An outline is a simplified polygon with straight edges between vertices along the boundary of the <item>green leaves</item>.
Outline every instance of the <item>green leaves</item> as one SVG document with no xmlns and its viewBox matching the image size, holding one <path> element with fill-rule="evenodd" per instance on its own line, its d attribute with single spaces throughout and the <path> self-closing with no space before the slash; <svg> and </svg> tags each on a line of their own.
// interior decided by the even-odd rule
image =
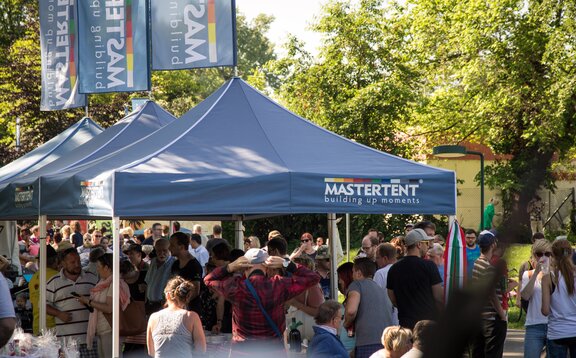
<svg viewBox="0 0 576 358">
<path fill-rule="evenodd" d="M 277 86 L 277 95 L 289 108 L 324 127 L 357 141 L 379 149 L 405 155 L 410 152 L 411 144 L 403 141 L 403 137 L 398 134 L 409 119 L 408 114 L 417 95 L 418 70 L 414 68 L 401 48 L 406 39 L 404 24 L 392 21 L 398 16 L 396 8 L 385 7 L 383 1 L 362 1 L 355 5 L 342 1 L 332 1 L 326 5 L 324 14 L 313 28 L 325 35 L 318 59 L 305 52 L 297 39 L 291 39 L 287 45 L 288 56 L 269 65 L 268 69 L 280 79 Z"/>
</svg>

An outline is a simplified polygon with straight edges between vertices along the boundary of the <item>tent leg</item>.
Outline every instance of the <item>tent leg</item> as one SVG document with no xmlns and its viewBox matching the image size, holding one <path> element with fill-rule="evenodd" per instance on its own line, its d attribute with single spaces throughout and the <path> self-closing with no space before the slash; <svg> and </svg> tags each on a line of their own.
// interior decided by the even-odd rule
<svg viewBox="0 0 576 358">
<path fill-rule="evenodd" d="M 169 222 L 169 236 L 171 237 L 174 232 L 174 229 L 173 222 L 171 219 Z"/>
<path fill-rule="evenodd" d="M 347 262 L 351 261 L 350 260 L 350 214 L 346 214 L 346 244 Z"/>
<path fill-rule="evenodd" d="M 337 301 L 338 297 L 338 292 L 337 288 L 338 284 L 337 269 L 338 264 L 337 260 L 338 256 L 336 250 L 336 240 L 334 240 L 334 233 L 337 231 L 336 214 L 328 214 L 328 235 L 330 239 L 329 242 L 330 258 L 331 258 L 330 262 L 331 266 L 330 273 L 330 278 L 331 298 Z"/>
<path fill-rule="evenodd" d="M 241 220 L 236 220 L 235 223 L 235 248 L 238 249 L 243 249 L 243 241 L 244 237 L 243 228 L 243 221 Z"/>
<path fill-rule="evenodd" d="M 120 346 L 119 323 L 120 301 L 119 297 L 120 283 L 120 247 L 119 242 L 120 238 L 119 231 L 119 217 L 113 217 L 112 220 L 113 244 L 113 269 L 112 276 L 113 274 L 112 283 L 113 287 L 112 306 L 112 356 L 115 358 L 120 358 Z"/>
<path fill-rule="evenodd" d="M 39 326 L 40 332 L 46 331 L 46 316 L 47 312 L 46 307 L 46 286 L 47 280 L 46 278 L 47 262 L 46 222 L 47 218 L 46 215 L 39 215 L 38 221 L 39 225 L 39 233 L 40 237 L 39 242 L 40 247 L 39 254 L 39 280 L 40 284 L 39 289 Z"/>
</svg>

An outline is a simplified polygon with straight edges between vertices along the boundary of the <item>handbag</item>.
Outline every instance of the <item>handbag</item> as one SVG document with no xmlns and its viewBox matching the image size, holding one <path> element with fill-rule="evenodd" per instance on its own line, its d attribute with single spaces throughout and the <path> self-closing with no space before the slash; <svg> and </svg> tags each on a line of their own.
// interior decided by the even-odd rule
<svg viewBox="0 0 576 358">
<path fill-rule="evenodd" d="M 291 322 L 294 317 L 296 322 L 300 322 L 303 324 L 299 328 L 303 339 L 308 339 L 306 340 L 311 341 L 314 335 L 313 327 L 315 324 L 314 318 L 306 313 L 292 306 L 291 305 L 286 314 L 286 322 Z M 309 290 L 305 290 L 305 296 L 304 305 L 308 305 L 308 300 Z M 287 326 L 287 332 L 289 329 Z"/>
<path fill-rule="evenodd" d="M 133 336 L 145 332 L 147 328 L 147 318 L 145 312 L 145 305 L 144 301 L 136 301 L 130 298 L 130 302 L 125 310 L 120 310 L 120 315 L 119 319 L 120 327 L 119 332 L 120 336 Z M 112 327 L 112 313 L 103 313 L 110 326 Z"/>
</svg>

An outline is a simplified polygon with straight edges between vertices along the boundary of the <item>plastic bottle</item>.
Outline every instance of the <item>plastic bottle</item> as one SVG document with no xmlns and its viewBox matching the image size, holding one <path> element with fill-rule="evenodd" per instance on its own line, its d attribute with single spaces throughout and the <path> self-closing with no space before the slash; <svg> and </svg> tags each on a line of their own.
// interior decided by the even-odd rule
<svg viewBox="0 0 576 358">
<path fill-rule="evenodd" d="M 542 266 L 542 273 L 544 274 L 548 274 L 550 271 L 550 262 L 549 257 L 543 257 L 541 262 Z"/>
<path fill-rule="evenodd" d="M 290 347 L 290 351 L 297 352 L 301 352 L 302 348 L 302 339 L 300 331 L 298 330 L 298 326 L 302 324 L 301 322 L 296 322 L 296 320 L 293 316 L 292 321 L 292 322 L 290 326 L 290 330 L 288 338 L 288 342 Z"/>
</svg>

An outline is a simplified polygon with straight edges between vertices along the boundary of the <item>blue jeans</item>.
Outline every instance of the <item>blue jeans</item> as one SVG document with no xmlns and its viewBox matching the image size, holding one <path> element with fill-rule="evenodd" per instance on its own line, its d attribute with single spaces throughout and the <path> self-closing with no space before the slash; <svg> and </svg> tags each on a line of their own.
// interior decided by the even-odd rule
<svg viewBox="0 0 576 358">
<path fill-rule="evenodd" d="M 548 347 L 547 342 L 547 324 L 538 324 L 534 325 L 527 325 L 525 328 L 524 357 L 527 358 L 540 358 L 544 346 Z M 549 356 L 549 353 L 546 354 Z"/>
<path fill-rule="evenodd" d="M 572 358 L 576 357 L 576 347 L 573 341 L 571 345 L 570 342 L 565 342 L 562 340 L 548 340 L 548 353 L 549 351 L 548 357 L 553 358 L 567 358 L 568 349 L 570 349 L 570 353 L 569 357 Z"/>
<path fill-rule="evenodd" d="M 535 325 L 526 326 L 526 332 L 524 336 L 524 358 L 539 358 L 543 348 L 546 346 L 546 356 L 552 358 L 565 358 L 568 351 L 567 347 L 554 342 L 546 338 L 546 335 L 548 331 L 548 324 L 533 324 Z"/>
</svg>

